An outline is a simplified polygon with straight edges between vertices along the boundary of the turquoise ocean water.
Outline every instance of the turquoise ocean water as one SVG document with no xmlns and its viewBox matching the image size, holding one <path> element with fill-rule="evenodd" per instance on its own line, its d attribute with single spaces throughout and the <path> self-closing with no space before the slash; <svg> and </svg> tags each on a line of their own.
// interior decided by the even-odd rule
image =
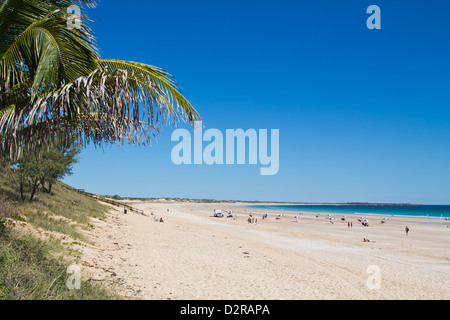
<svg viewBox="0 0 450 320">
<path fill-rule="evenodd" d="M 299 212 L 313 212 L 329 214 L 356 215 L 367 215 L 388 216 L 386 217 L 394 216 L 411 217 L 445 219 L 450 220 L 450 205 L 338 205 L 310 205 L 306 204 L 292 205 L 283 205 L 255 205 L 247 206 L 247 208 L 252 208 L 265 210 L 275 210 Z"/>
</svg>

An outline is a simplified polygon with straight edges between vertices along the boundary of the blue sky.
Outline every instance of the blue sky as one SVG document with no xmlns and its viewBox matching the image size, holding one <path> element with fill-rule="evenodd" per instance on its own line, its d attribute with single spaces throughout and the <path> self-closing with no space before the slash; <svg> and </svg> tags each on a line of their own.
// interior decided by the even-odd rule
<svg viewBox="0 0 450 320">
<path fill-rule="evenodd" d="M 151 147 L 125 146 L 106 146 L 101 150 L 90 146 L 83 151 L 72 175 L 64 182 L 94 193 L 141 197 L 177 197 L 277 201 L 334 202 L 406 202 L 430 204 L 450 204 L 450 28 L 448 22 L 449 2 L 445 0 L 426 1 L 334 0 L 300 1 L 169 1 L 159 2 L 139 0 L 102 0 L 96 8 L 85 11 L 94 21 L 91 26 L 96 35 L 102 57 L 143 62 L 164 68 L 175 77 L 185 96 L 202 116 L 206 128 L 227 129 L 280 129 L 280 170 L 276 176 L 263 176 L 259 174 L 260 165 L 175 166 L 171 160 L 171 150 L 177 144 L 171 141 L 171 134 L 177 128 L 164 126 L 160 137 Z M 381 8 L 381 30 L 368 30 L 366 8 L 373 3 Z"/>
</svg>

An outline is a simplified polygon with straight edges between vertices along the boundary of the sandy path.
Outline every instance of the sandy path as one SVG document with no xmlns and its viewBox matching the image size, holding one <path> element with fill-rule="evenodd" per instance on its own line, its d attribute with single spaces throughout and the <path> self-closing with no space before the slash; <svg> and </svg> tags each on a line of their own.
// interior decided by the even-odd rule
<svg viewBox="0 0 450 320">
<path fill-rule="evenodd" d="M 237 219 L 219 219 L 210 217 L 217 204 L 161 203 L 136 203 L 132 205 L 154 214 L 151 218 L 132 213 L 125 215 L 117 211 L 112 211 L 108 222 L 95 221 L 96 228 L 90 235 L 95 244 L 84 248 L 83 264 L 87 272 L 91 272 L 99 279 L 120 279 L 118 288 L 126 295 L 136 294 L 145 299 L 235 299 L 239 300 L 272 299 L 450 299 L 450 229 L 440 225 L 410 224 L 411 232 L 407 237 L 403 231 L 406 222 L 400 219 L 391 219 L 386 225 L 374 221 L 373 227 L 363 227 L 352 217 L 354 228 L 348 229 L 346 223 L 335 221 L 334 225 L 325 219 L 306 214 L 295 220 L 292 213 L 284 213 L 279 221 L 271 214 L 267 220 L 262 220 L 262 212 L 252 211 L 258 220 L 257 224 L 247 224 L 248 211 L 229 204 L 221 205 L 223 210 L 232 210 Z M 370 265 L 380 269 L 380 289 L 370 289 L 366 284 L 371 274 L 367 272 Z M 368 238 L 377 242 L 363 243 L 362 238 Z M 162 217 L 165 223 L 153 221 Z"/>
</svg>

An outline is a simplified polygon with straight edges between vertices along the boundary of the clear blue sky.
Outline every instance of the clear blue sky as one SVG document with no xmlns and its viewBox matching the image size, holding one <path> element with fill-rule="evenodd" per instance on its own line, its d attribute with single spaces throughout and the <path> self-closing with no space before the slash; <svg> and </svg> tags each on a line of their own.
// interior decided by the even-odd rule
<svg viewBox="0 0 450 320">
<path fill-rule="evenodd" d="M 90 147 L 83 151 L 72 175 L 64 182 L 94 193 L 141 197 L 180 197 L 249 200 L 323 202 L 408 202 L 430 204 L 450 204 L 450 26 L 449 22 L 450 2 L 446 0 L 422 1 L 341 0 L 291 1 L 192 1 L 102 0 L 96 9 L 88 9 L 87 14 L 96 21 L 91 26 L 97 37 L 102 57 L 137 61 L 159 66 L 174 75 L 184 94 L 200 113 L 207 128 L 225 129 L 280 129 L 280 170 L 276 176 L 259 176 L 260 165 L 206 166 L 175 166 L 171 160 L 171 151 L 176 143 L 170 140 L 174 128 L 165 126 L 159 140 L 150 147 L 122 146 L 107 146 L 103 150 Z M 373 3 L 381 8 L 381 30 L 368 30 L 366 8 Z"/>
</svg>

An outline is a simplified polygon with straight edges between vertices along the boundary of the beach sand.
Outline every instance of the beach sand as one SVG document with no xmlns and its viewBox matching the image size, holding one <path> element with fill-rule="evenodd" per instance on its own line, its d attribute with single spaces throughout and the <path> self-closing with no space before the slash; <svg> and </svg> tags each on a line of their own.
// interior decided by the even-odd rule
<svg viewBox="0 0 450 320">
<path fill-rule="evenodd" d="M 325 300 L 333 299 L 396 300 L 422 299 L 427 300 L 445 300 L 450 298 L 450 228 L 436 220 L 391 217 L 387 223 L 381 224 L 382 217 L 370 217 L 370 227 L 364 227 L 357 221 L 358 216 L 347 216 L 347 221 L 341 221 L 341 215 L 336 215 L 332 224 L 323 213 L 318 217 L 311 213 L 264 211 L 242 207 L 243 203 L 135 202 L 131 205 L 144 210 L 148 216 L 111 208 L 107 221 L 92 221 L 96 228 L 88 235 L 93 243 L 81 248 L 82 275 L 112 284 L 123 297 L 154 300 L 170 299 L 177 300 Z M 221 208 L 226 216 L 226 210 L 232 210 L 234 218 L 213 218 L 214 208 Z M 257 221 L 251 224 L 247 221 L 251 212 Z M 265 212 L 270 213 L 267 219 L 261 218 Z M 406 224 L 410 229 L 409 234 L 404 233 Z M 348 228 L 348 221 L 353 222 L 353 228 Z M 363 242 L 364 237 L 372 242 Z"/>
</svg>

